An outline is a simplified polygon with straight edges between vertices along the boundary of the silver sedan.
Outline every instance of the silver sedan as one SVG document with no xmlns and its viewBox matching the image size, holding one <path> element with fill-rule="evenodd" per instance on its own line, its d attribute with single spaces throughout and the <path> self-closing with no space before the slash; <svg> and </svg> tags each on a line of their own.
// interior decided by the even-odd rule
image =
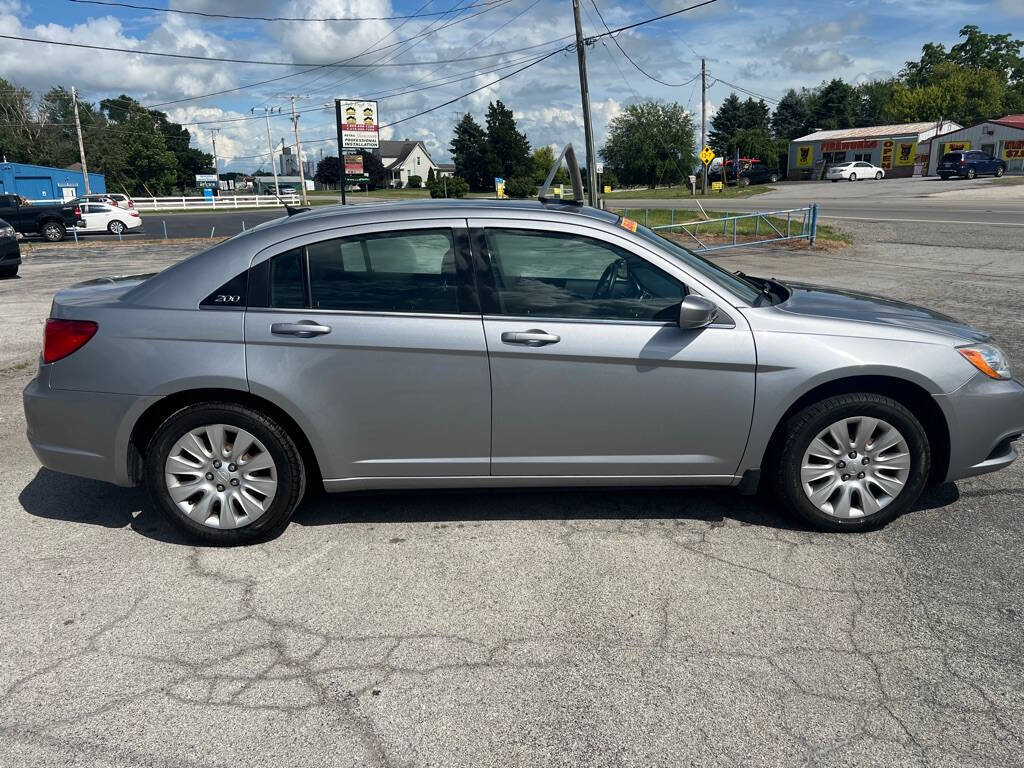
<svg viewBox="0 0 1024 768">
<path fill-rule="evenodd" d="M 279 533 L 313 482 L 330 491 L 409 488 L 484 488 L 518 486 L 732 486 L 747 493 L 769 484 L 787 510 L 817 529 L 854 532 L 882 525 L 913 505 L 925 485 L 1003 469 L 1017 458 L 1012 443 L 1024 433 L 1024 391 L 988 334 L 929 310 L 875 297 L 731 273 L 634 222 L 602 211 L 560 203 L 473 200 L 323 208 L 272 221 L 155 275 L 92 281 L 56 293 L 37 376 L 23 393 L 29 439 L 42 464 L 52 469 L 129 486 L 143 483 L 169 521 L 193 537 L 219 544 L 252 542 Z"/>
</svg>

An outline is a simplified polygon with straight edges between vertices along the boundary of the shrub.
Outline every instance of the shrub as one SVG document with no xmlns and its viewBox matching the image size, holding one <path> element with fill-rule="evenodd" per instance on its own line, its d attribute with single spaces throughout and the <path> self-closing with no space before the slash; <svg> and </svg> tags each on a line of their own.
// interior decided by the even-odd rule
<svg viewBox="0 0 1024 768">
<path fill-rule="evenodd" d="M 410 175 L 408 178 L 407 188 L 420 188 L 422 185 L 422 177 L 418 175 Z"/>
<path fill-rule="evenodd" d="M 520 199 L 533 197 L 536 193 L 536 186 L 532 178 L 528 177 L 516 177 L 505 180 L 504 190 L 506 195 L 511 198 L 516 198 Z"/>
<path fill-rule="evenodd" d="M 439 173 L 433 182 L 428 181 L 427 186 L 430 192 L 431 198 L 445 198 L 447 193 L 447 197 L 452 198 L 462 198 L 469 192 L 469 187 L 468 182 L 459 177 L 442 177 Z"/>
</svg>

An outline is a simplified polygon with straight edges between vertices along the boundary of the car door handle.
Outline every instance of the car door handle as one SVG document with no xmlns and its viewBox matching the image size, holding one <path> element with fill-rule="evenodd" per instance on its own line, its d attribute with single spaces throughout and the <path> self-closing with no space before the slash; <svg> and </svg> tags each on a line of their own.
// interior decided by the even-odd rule
<svg viewBox="0 0 1024 768">
<path fill-rule="evenodd" d="M 550 344 L 554 344 L 560 342 L 560 336 L 537 329 L 531 329 L 526 331 L 510 332 L 503 332 L 501 335 L 502 342 L 509 344 L 516 344 L 534 347 L 544 346 Z"/>
<path fill-rule="evenodd" d="M 294 323 L 273 323 L 271 326 L 271 333 L 275 335 L 282 335 L 293 336 L 304 338 L 327 334 L 331 332 L 331 327 L 319 324 L 314 321 L 305 320 Z"/>
</svg>

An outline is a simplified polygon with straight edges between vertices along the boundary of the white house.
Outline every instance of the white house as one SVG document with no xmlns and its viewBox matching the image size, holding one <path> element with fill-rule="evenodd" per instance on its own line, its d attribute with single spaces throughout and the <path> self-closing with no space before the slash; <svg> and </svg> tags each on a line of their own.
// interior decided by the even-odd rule
<svg viewBox="0 0 1024 768">
<path fill-rule="evenodd" d="M 438 165 L 432 159 L 422 141 L 404 140 L 400 141 L 381 141 L 379 150 L 382 163 L 384 167 L 388 186 L 397 187 L 407 187 L 409 176 L 413 175 L 421 177 L 421 183 L 425 184 L 430 170 L 438 171 Z"/>
</svg>

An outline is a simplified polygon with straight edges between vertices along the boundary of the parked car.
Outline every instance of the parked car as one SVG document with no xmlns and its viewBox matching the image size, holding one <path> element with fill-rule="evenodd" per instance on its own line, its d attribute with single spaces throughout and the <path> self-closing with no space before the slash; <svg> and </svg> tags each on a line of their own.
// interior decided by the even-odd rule
<svg viewBox="0 0 1024 768">
<path fill-rule="evenodd" d="M 776 183 L 779 178 L 778 172 L 763 163 L 757 162 L 745 164 L 741 162 L 738 181 L 735 167 L 731 164 L 725 166 L 726 179 L 728 184 L 737 184 L 741 186 L 747 186 L 751 184 L 768 183 Z M 721 181 L 721 170 L 709 174 L 709 180 Z"/>
<path fill-rule="evenodd" d="M 110 196 L 104 193 L 105 194 L 97 194 L 83 195 L 75 198 L 72 203 L 79 206 L 85 205 L 87 203 L 94 203 L 105 204 L 117 207 L 118 205 L 116 201 Z"/>
<path fill-rule="evenodd" d="M 946 153 L 941 157 L 937 167 L 937 173 L 943 181 L 955 176 L 972 179 L 979 175 L 989 174 L 999 177 L 1006 172 L 1006 162 L 989 154 L 978 150 L 967 150 Z"/>
<path fill-rule="evenodd" d="M 140 228 L 143 224 L 139 211 L 120 208 L 109 204 L 92 202 L 81 205 L 81 214 L 82 220 L 76 231 L 80 233 L 96 233 L 105 231 L 114 234 L 121 234 L 129 230 Z"/>
<path fill-rule="evenodd" d="M 15 276 L 21 263 L 20 249 L 17 238 L 17 234 L 13 226 L 0 218 L 0 278 L 7 278 Z"/>
<path fill-rule="evenodd" d="M 108 195 L 118 207 L 131 209 L 135 207 L 132 199 L 128 195 L 119 193 L 110 193 Z"/>
<path fill-rule="evenodd" d="M 0 217 L 22 235 L 38 234 L 52 242 L 61 241 L 65 236 L 68 228 L 75 226 L 80 216 L 80 208 L 73 204 L 31 204 L 20 195 L 0 195 Z"/>
<path fill-rule="evenodd" d="M 830 166 L 826 172 L 826 178 L 834 182 L 842 180 L 855 181 L 859 179 L 870 179 L 881 180 L 885 174 L 883 169 L 864 161 L 851 161 Z"/>
<path fill-rule="evenodd" d="M 733 486 L 752 493 L 764 476 L 786 507 L 813 526 L 830 531 L 864 530 L 882 525 L 913 505 L 925 485 L 996 471 L 1017 459 L 1012 443 L 1024 433 L 1024 388 L 989 335 L 934 311 L 872 296 L 731 272 L 630 220 L 605 211 L 569 204 L 479 199 L 320 208 L 268 222 L 154 275 L 86 281 L 55 294 L 37 375 L 23 394 L 29 441 L 44 467 L 128 486 L 144 483 L 166 519 L 192 537 L 218 544 L 245 543 L 271 536 L 286 525 L 310 482 L 329 490 L 551 486 Z"/>
</svg>

